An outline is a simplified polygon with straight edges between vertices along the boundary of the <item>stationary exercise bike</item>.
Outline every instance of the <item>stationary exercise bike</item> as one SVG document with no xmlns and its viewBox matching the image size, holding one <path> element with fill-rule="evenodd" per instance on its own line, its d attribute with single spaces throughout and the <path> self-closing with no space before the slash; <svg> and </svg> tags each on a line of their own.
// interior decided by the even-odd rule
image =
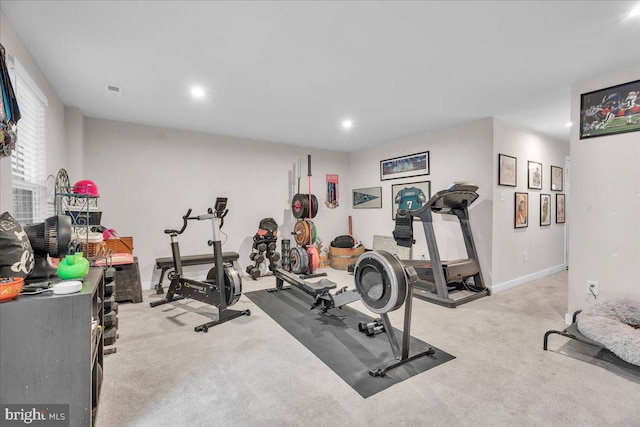
<svg viewBox="0 0 640 427">
<path fill-rule="evenodd" d="M 215 209 L 209 208 L 207 214 L 191 217 L 192 208 L 183 217 L 183 225 L 180 230 L 170 229 L 164 230 L 164 234 L 169 234 L 171 239 L 171 246 L 174 263 L 174 271 L 168 274 L 171 282 L 164 299 L 149 303 L 152 308 L 176 300 L 191 298 L 218 307 L 218 319 L 195 327 L 196 333 L 201 331 L 208 332 L 209 328 L 243 315 L 251 316 L 250 310 L 231 310 L 226 308 L 235 304 L 239 299 L 242 293 L 242 285 L 241 278 L 236 269 L 230 264 L 224 265 L 223 261 L 220 234 L 228 209 L 226 209 L 227 199 L 218 197 L 215 203 Z M 206 280 L 201 281 L 184 277 L 178 241 L 176 237 L 184 232 L 188 224 L 188 220 L 211 220 L 213 240 L 208 241 L 208 245 L 213 247 L 215 266 L 208 272 Z"/>
</svg>

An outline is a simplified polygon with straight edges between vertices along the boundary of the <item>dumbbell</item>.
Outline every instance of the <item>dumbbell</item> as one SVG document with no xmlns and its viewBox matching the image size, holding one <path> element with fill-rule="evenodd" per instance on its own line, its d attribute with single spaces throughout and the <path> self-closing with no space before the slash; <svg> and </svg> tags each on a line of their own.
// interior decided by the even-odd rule
<svg viewBox="0 0 640 427">
<path fill-rule="evenodd" d="M 377 319 L 370 323 L 364 322 L 359 322 L 358 327 L 359 331 L 364 333 L 368 336 L 373 336 L 377 334 L 385 331 L 385 329 L 381 319 Z"/>
</svg>

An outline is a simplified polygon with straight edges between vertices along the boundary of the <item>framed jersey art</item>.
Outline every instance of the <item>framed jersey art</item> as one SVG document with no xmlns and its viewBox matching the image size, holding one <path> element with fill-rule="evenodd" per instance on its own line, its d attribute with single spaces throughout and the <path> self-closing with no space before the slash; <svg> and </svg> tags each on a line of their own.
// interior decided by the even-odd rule
<svg viewBox="0 0 640 427">
<path fill-rule="evenodd" d="M 396 213 L 398 209 L 416 210 L 423 206 L 428 201 L 431 196 L 431 188 L 430 181 L 424 181 L 420 182 L 416 182 L 397 184 L 392 185 L 392 219 L 396 219 Z"/>
</svg>

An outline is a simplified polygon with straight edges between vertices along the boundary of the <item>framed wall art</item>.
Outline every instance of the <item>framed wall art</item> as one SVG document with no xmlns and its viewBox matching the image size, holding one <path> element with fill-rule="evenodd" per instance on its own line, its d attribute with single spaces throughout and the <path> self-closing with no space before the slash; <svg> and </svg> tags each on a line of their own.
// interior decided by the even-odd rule
<svg viewBox="0 0 640 427">
<path fill-rule="evenodd" d="M 540 194 L 540 226 L 549 226 L 551 223 L 551 214 L 552 216 L 551 207 L 551 194 Z"/>
<path fill-rule="evenodd" d="M 555 166 L 551 166 L 551 191 L 563 191 L 563 168 Z"/>
<path fill-rule="evenodd" d="M 423 181 L 421 182 L 415 182 L 400 184 L 396 184 L 392 185 L 392 219 L 395 220 L 397 210 L 400 209 L 414 210 L 420 208 L 428 201 L 431 196 L 431 185 L 430 181 Z"/>
<path fill-rule="evenodd" d="M 400 157 L 380 161 L 380 180 L 386 180 L 402 178 L 425 175 L 429 175 L 430 171 L 430 166 L 429 151 L 418 153 Z"/>
<path fill-rule="evenodd" d="M 503 154 L 499 154 L 499 185 L 515 187 L 517 184 L 517 158 Z"/>
<path fill-rule="evenodd" d="M 515 192 L 515 209 L 514 224 L 514 228 L 523 228 L 528 227 L 528 193 Z"/>
<path fill-rule="evenodd" d="M 634 81 L 586 93 L 581 95 L 580 118 L 580 139 L 590 138 L 636 131 L 640 130 L 640 80 Z"/>
<path fill-rule="evenodd" d="M 363 209 L 382 208 L 382 187 L 369 187 L 371 188 L 354 189 L 352 193 L 353 193 L 353 209 Z"/>
<path fill-rule="evenodd" d="M 556 223 L 565 223 L 565 194 L 556 194 Z"/>
<path fill-rule="evenodd" d="M 537 189 L 542 190 L 542 164 L 537 162 L 528 161 L 528 189 Z"/>
</svg>

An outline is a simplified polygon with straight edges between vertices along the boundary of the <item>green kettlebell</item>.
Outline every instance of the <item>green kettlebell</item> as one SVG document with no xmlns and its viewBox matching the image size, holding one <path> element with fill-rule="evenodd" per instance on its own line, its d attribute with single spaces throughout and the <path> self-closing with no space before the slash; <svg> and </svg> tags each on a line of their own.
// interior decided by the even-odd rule
<svg viewBox="0 0 640 427">
<path fill-rule="evenodd" d="M 57 269 L 58 276 L 65 280 L 77 279 L 84 278 L 88 273 L 90 265 L 88 260 L 84 258 L 82 252 L 78 252 L 74 254 L 68 255 L 62 260 L 60 262 Z"/>
</svg>

